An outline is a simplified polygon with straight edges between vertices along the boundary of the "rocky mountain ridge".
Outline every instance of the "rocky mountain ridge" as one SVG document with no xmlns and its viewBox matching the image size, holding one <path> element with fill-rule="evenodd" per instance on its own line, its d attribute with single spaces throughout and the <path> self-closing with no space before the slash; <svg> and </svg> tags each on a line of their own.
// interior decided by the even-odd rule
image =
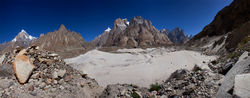
<svg viewBox="0 0 250 98">
<path fill-rule="evenodd" d="M 46 34 L 42 36 L 34 42 L 31 44 L 34 45 L 39 46 L 40 48 L 48 51 L 52 51 L 57 53 L 61 55 L 64 58 L 76 56 L 82 53 L 85 53 L 87 50 L 92 48 L 92 45 L 91 45 L 84 40 L 80 34 L 73 31 L 68 30 L 63 24 L 62 24 L 58 30 L 53 32 L 49 32 Z"/>
<path fill-rule="evenodd" d="M 105 37 L 101 39 L 106 39 L 106 41 L 104 40 L 101 41 L 103 42 L 107 42 L 102 46 L 109 47 L 114 47 L 112 46 L 121 47 L 134 47 L 153 46 L 168 45 L 173 44 L 165 34 L 161 33 L 152 25 L 151 21 L 143 19 L 141 16 L 139 16 L 131 19 L 129 23 L 127 20 L 128 19 L 119 19 L 121 18 L 116 19 L 114 23 L 114 27 L 110 30 L 109 34 L 107 34 L 104 32 L 101 36 Z"/>
</svg>

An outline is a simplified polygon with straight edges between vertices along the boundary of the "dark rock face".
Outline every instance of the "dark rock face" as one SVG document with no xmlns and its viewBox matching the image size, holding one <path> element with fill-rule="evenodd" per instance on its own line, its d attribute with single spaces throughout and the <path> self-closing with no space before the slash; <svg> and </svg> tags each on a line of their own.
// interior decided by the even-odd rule
<svg viewBox="0 0 250 98">
<path fill-rule="evenodd" d="M 129 22 L 125 19 L 122 19 L 118 18 L 114 23 L 114 28 L 109 32 L 108 37 L 104 46 L 109 46 L 128 47 L 137 47 L 150 46 L 167 45 L 172 44 L 172 43 L 165 34 L 161 33 L 152 25 L 151 21 L 143 19 L 143 18 L 139 16 L 134 18 Z"/>
<path fill-rule="evenodd" d="M 38 40 L 31 44 L 34 45 L 38 46 L 42 49 L 49 51 L 55 52 L 62 56 L 64 58 L 73 57 L 78 55 L 82 53 L 84 53 L 89 49 L 91 48 L 91 45 L 86 42 L 85 41 L 81 36 L 80 34 L 73 31 L 70 31 L 66 29 L 64 25 L 61 25 L 58 31 L 50 32 L 45 35 L 41 36 Z"/>
<path fill-rule="evenodd" d="M 250 9 L 250 1 L 248 0 L 234 0 L 230 5 L 222 9 L 216 16 L 212 22 L 208 25 L 198 34 L 193 37 L 188 43 L 188 45 L 193 46 L 200 46 L 205 44 L 209 42 L 209 38 L 221 36 L 228 36 L 225 43 L 225 46 L 223 46 L 224 49 L 225 47 L 228 52 L 232 51 L 236 48 L 237 48 L 238 43 L 248 35 L 250 35 L 249 32 L 250 32 L 249 29 Z"/>
<path fill-rule="evenodd" d="M 238 43 L 239 43 L 245 38 L 248 36 L 250 39 L 250 21 L 247 22 L 238 28 L 237 28 L 234 30 L 229 34 L 227 39 L 226 40 L 227 43 L 225 47 L 227 50 L 233 50 L 237 47 Z"/>
<path fill-rule="evenodd" d="M 182 44 L 186 43 L 189 39 L 189 37 L 185 34 L 184 30 L 183 30 L 180 28 L 176 28 L 174 29 L 170 32 L 168 29 L 164 29 L 159 32 L 164 33 L 165 33 L 172 42 L 176 44 Z"/>
<path fill-rule="evenodd" d="M 227 33 L 231 31 L 240 26 L 248 21 L 249 21 L 250 17 L 250 1 L 248 0 L 234 0 L 230 5 L 224 8 L 216 15 L 214 20 L 207 26 L 198 34 L 191 40 L 194 40 L 199 39 L 203 37 L 208 36 L 222 35 Z"/>
</svg>

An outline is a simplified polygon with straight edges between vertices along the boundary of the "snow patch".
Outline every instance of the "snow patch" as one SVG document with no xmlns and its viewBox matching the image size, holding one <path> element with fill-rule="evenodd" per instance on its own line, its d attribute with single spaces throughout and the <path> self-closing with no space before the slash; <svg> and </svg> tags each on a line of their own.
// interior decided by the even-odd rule
<svg viewBox="0 0 250 98">
<path fill-rule="evenodd" d="M 106 32 L 110 32 L 111 30 L 111 28 L 109 27 L 104 31 Z"/>
</svg>

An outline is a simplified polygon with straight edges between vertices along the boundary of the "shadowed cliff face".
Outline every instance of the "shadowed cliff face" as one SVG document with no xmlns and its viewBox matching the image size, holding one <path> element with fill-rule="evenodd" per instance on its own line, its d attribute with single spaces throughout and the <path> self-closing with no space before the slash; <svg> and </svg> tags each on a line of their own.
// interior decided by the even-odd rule
<svg viewBox="0 0 250 98">
<path fill-rule="evenodd" d="M 42 49 L 55 52 L 59 54 L 63 57 L 65 58 L 70 57 L 76 56 L 80 54 L 85 52 L 89 49 L 93 47 L 86 42 L 85 41 L 80 34 L 73 31 L 68 31 L 64 25 L 61 25 L 59 29 L 56 31 L 47 33 L 46 35 L 41 36 L 38 40 L 33 43 L 32 44 L 32 45 L 36 45 L 40 47 Z"/>
<path fill-rule="evenodd" d="M 232 48 L 236 48 L 237 44 L 241 41 L 238 41 L 242 39 L 246 36 L 249 35 L 249 30 L 246 28 L 249 28 L 249 23 L 247 23 L 250 19 L 250 1 L 248 0 L 234 0 L 230 5 L 224 8 L 217 14 L 212 22 L 208 25 L 198 34 L 193 37 L 188 43 L 190 45 L 196 45 L 196 46 L 202 43 L 205 44 L 204 40 L 216 36 L 226 36 L 227 34 L 229 35 L 226 40 L 226 49 L 228 50 Z M 200 40 L 203 39 L 203 41 Z M 246 30 L 241 30 L 244 29 Z"/>
<path fill-rule="evenodd" d="M 246 22 L 249 21 L 250 17 L 250 1 L 248 0 L 234 0 L 230 5 L 224 8 L 219 12 L 218 13 L 215 17 L 213 21 L 207 26 L 198 34 L 191 40 L 194 40 L 199 39 L 199 38 L 207 36 L 212 36 L 225 34 L 237 28 Z"/>
<path fill-rule="evenodd" d="M 128 47 L 136 47 L 151 46 L 166 45 L 173 44 L 165 34 L 161 33 L 152 25 L 151 21 L 143 19 L 142 17 L 138 16 L 139 17 L 135 17 L 129 22 L 125 19 L 121 19 L 119 18 L 115 20 L 114 24 L 114 28 L 109 32 L 108 37 L 104 46 L 109 46 Z"/>
</svg>

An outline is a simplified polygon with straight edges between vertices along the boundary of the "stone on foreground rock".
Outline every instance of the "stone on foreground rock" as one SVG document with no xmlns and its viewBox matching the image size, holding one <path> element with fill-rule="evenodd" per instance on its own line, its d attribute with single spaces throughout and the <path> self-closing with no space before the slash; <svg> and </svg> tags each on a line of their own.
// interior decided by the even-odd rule
<svg viewBox="0 0 250 98">
<path fill-rule="evenodd" d="M 18 80 L 21 84 L 25 83 L 28 79 L 32 72 L 35 67 L 32 63 L 27 56 L 23 55 L 17 55 L 14 62 L 13 63 L 13 69 L 15 74 L 18 79 Z"/>
<path fill-rule="evenodd" d="M 249 98 L 250 96 L 250 92 L 249 94 L 250 90 L 250 74 L 242 74 L 240 75 L 236 75 L 235 77 L 234 90 L 233 94 L 238 97 L 245 98 Z"/>
<path fill-rule="evenodd" d="M 233 66 L 225 76 L 224 81 L 223 80 L 222 84 L 219 89 L 216 95 L 217 98 L 232 98 L 232 94 L 230 94 L 230 90 L 232 90 L 234 85 L 235 76 L 240 74 L 249 73 L 250 71 L 250 59 L 249 55 L 247 58 L 245 54 L 247 54 L 247 52 L 245 52 L 240 58 L 238 62 Z"/>
<path fill-rule="evenodd" d="M 5 55 L 2 55 L 0 58 L 0 65 L 1 65 L 5 57 Z"/>
</svg>

